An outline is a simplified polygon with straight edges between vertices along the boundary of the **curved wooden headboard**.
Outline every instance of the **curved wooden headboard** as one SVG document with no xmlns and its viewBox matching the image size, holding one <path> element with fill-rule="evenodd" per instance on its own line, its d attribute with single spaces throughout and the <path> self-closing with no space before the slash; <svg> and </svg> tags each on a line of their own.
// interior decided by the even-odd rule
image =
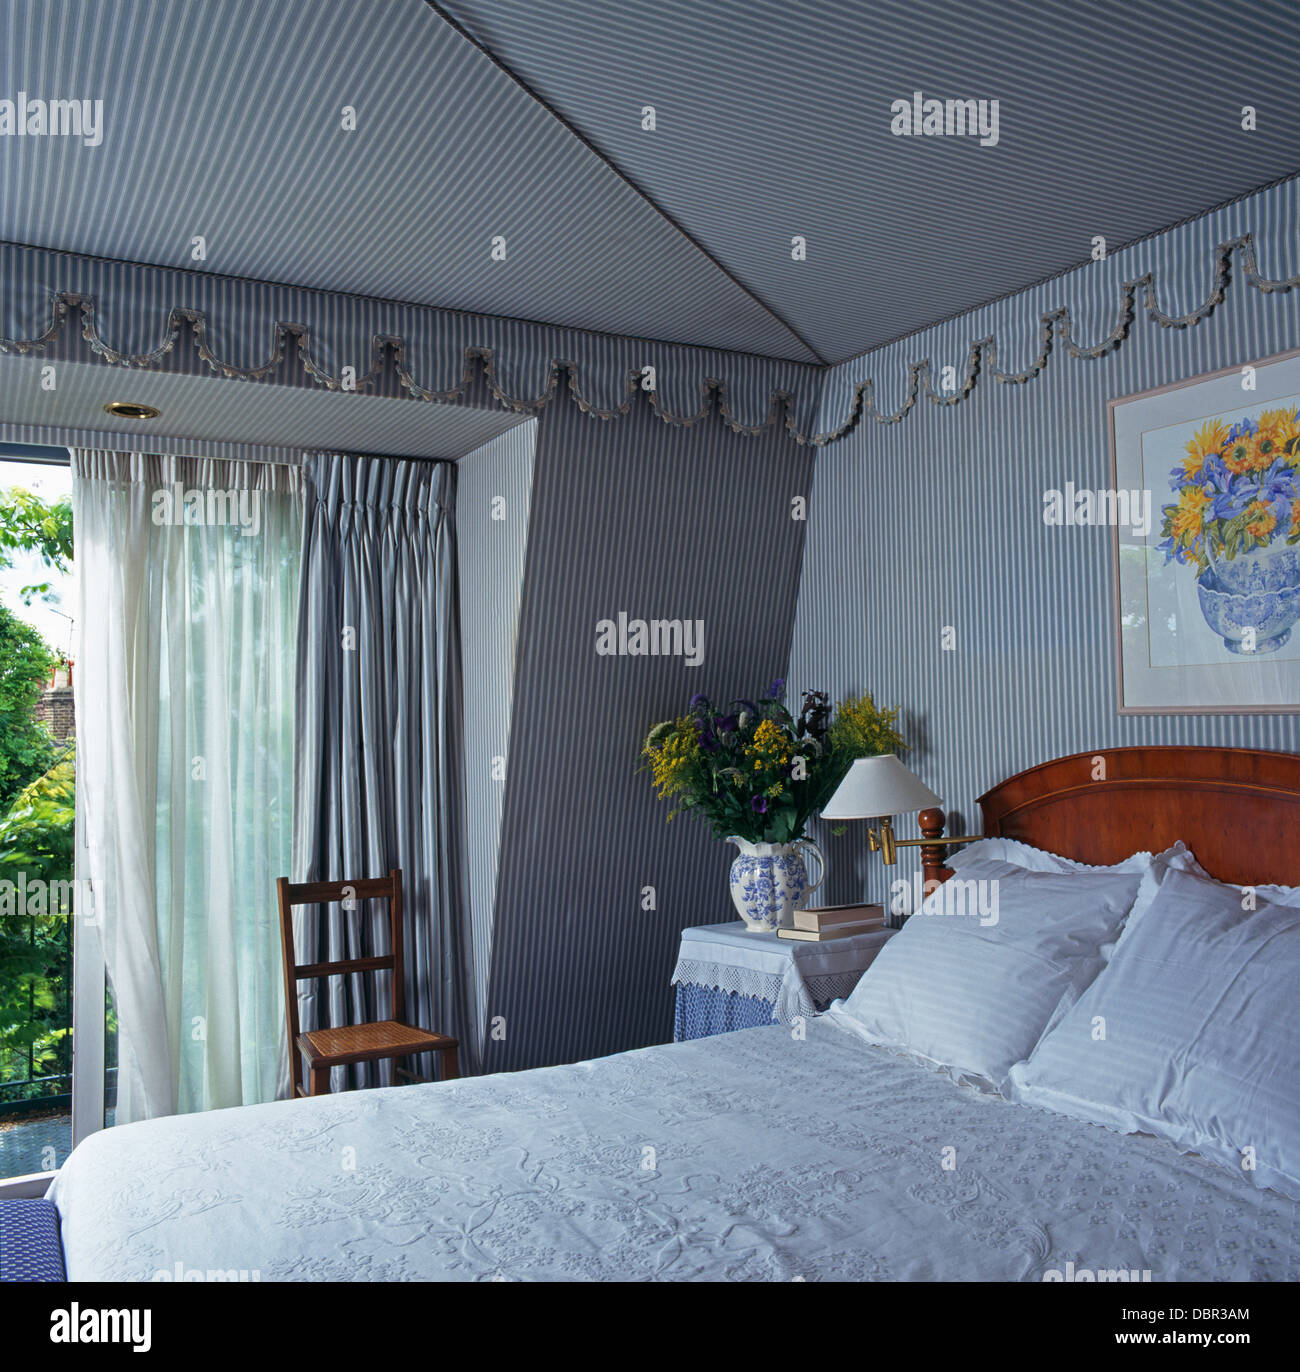
<svg viewBox="0 0 1300 1372">
<path fill-rule="evenodd" d="M 1010 837 L 1083 862 L 1109 865 L 1139 850 L 1160 851 L 1181 838 L 1210 875 L 1229 883 L 1300 885 L 1300 755 L 1259 750 L 1169 746 L 1115 748 L 1054 759 L 1010 777 L 980 797 L 985 835 Z"/>
</svg>

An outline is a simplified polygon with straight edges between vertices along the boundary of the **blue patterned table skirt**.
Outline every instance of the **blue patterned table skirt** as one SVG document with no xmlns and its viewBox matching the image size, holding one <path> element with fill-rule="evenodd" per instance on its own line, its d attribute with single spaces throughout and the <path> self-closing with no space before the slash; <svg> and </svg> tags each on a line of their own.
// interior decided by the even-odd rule
<svg viewBox="0 0 1300 1372">
<path fill-rule="evenodd" d="M 690 983 L 679 983 L 676 987 L 674 1041 L 685 1041 L 773 1023 L 774 1002 L 768 1000 Z"/>
<path fill-rule="evenodd" d="M 64 1282 L 65 1276 L 58 1213 L 53 1203 L 42 1199 L 0 1200 L 0 1282 Z"/>
</svg>

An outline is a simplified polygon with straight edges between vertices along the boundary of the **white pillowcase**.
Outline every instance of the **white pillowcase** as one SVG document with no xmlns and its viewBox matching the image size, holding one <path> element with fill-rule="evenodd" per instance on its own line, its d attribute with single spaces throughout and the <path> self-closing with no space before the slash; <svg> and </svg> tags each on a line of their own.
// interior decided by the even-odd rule
<svg viewBox="0 0 1300 1372">
<path fill-rule="evenodd" d="M 1137 895 L 1143 873 L 1032 872 L 1004 861 L 964 863 L 960 873 L 934 892 L 880 952 L 847 1000 L 834 1003 L 827 1017 L 870 1042 L 916 1054 L 947 1069 L 957 1077 L 1002 1090 L 1012 1065 L 1027 1057 L 1047 1027 L 1065 1013 L 1104 965 L 1101 946 L 1114 940 Z M 959 898 L 987 896 L 967 904 L 965 913 L 942 913 L 960 909 Z M 989 912 L 996 900 L 996 923 Z"/>
<path fill-rule="evenodd" d="M 1249 888 L 1257 899 L 1265 900 L 1272 904 L 1290 907 L 1300 907 L 1300 886 L 1289 886 L 1264 884 Z M 1177 847 L 1184 850 L 1186 860 L 1181 869 L 1190 871 L 1205 880 L 1214 882 L 1221 885 L 1229 885 L 1225 883 L 1217 883 L 1217 879 L 1204 870 L 1191 853 L 1180 843 Z M 1244 893 L 1247 888 L 1232 886 L 1232 890 Z"/>
<path fill-rule="evenodd" d="M 1244 910 L 1240 889 L 1183 872 L 1170 872 L 1145 916 L 1128 927 L 1107 968 L 1036 1048 L 1029 1059 L 1011 1069 L 1011 1098 L 1127 1132 L 1148 1132 L 1242 1170 L 1244 1159 L 1253 1159 L 1252 1180 L 1300 1201 L 1300 1024 L 1296 1003 L 1300 979 L 1300 909 L 1261 901 L 1254 913 Z"/>
<path fill-rule="evenodd" d="M 955 872 L 963 872 L 969 864 L 993 861 L 1010 863 L 1028 870 L 1046 872 L 1111 873 L 1140 873 L 1142 880 L 1125 926 L 1130 925 L 1150 907 L 1165 876 L 1172 870 L 1191 871 L 1205 875 L 1193 855 L 1180 840 L 1157 855 L 1144 850 L 1110 866 L 1094 866 L 1058 855 L 1010 838 L 994 837 L 980 840 L 956 851 L 946 862 Z M 1100 948 L 1103 961 L 1108 961 L 1113 952 L 1115 942 L 1109 941 Z"/>
<path fill-rule="evenodd" d="M 957 871 L 974 862 L 1000 861 L 1010 863 L 1028 870 L 1046 872 L 1119 872 L 1144 871 L 1154 857 L 1149 851 L 1136 853 L 1116 864 L 1104 866 L 1093 866 L 1046 851 L 1014 839 L 994 836 L 955 849 L 946 861 L 947 867 Z M 1187 850 L 1179 843 L 1159 856 L 1163 858 Z"/>
</svg>

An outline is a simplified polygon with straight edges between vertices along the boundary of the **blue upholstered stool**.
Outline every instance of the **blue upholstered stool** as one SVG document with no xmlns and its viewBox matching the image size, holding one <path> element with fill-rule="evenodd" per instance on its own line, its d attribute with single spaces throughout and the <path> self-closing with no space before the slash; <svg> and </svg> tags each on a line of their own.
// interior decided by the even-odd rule
<svg viewBox="0 0 1300 1372">
<path fill-rule="evenodd" d="M 59 1214 L 53 1203 L 43 1199 L 0 1199 L 0 1282 L 61 1282 L 66 1280 L 60 1236 Z"/>
</svg>

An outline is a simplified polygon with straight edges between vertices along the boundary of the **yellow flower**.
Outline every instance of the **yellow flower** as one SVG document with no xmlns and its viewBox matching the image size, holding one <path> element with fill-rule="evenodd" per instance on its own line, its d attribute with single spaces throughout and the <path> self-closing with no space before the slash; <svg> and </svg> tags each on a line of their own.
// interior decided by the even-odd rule
<svg viewBox="0 0 1300 1372">
<path fill-rule="evenodd" d="M 1198 486 L 1187 486 L 1181 491 L 1178 505 L 1171 519 L 1171 533 L 1176 542 L 1183 542 L 1194 548 L 1199 542 L 1203 534 L 1206 510 L 1209 503 L 1209 497 L 1205 490 Z"/>
<path fill-rule="evenodd" d="M 1247 515 L 1255 517 L 1246 521 L 1245 530 L 1260 541 L 1267 541 L 1271 536 L 1277 524 L 1276 515 L 1271 506 L 1261 501 L 1254 501 L 1247 508 Z"/>
<path fill-rule="evenodd" d="M 1190 480 L 1196 478 L 1202 470 L 1204 463 L 1204 458 L 1191 442 L 1187 446 L 1189 456 L 1182 460 L 1181 467 L 1184 478 Z"/>
<path fill-rule="evenodd" d="M 641 750 L 649 762 L 656 791 L 660 799 L 671 797 L 687 789 L 697 760 L 698 746 L 693 720 L 688 716 L 676 720 L 669 731 L 662 736 L 657 746 L 649 743 Z M 672 819 L 676 813 L 675 809 L 667 818 Z"/>
<path fill-rule="evenodd" d="M 1201 467 L 1207 457 L 1218 454 L 1226 442 L 1229 429 L 1220 419 L 1205 422 L 1186 445 L 1188 456 L 1184 462 L 1184 471 L 1189 476 L 1194 475 Z"/>
<path fill-rule="evenodd" d="M 877 707 L 869 692 L 857 697 L 849 696 L 841 703 L 829 732 L 831 745 L 853 757 L 865 757 L 894 752 L 906 747 L 897 729 L 899 710 Z"/>
<path fill-rule="evenodd" d="M 1241 434 L 1225 447 L 1223 455 L 1225 463 L 1229 470 L 1235 474 L 1240 474 L 1256 467 L 1258 460 L 1255 437 L 1249 435 Z"/>
<path fill-rule="evenodd" d="M 1286 456 L 1286 445 L 1300 433 L 1294 413 L 1284 409 L 1264 411 L 1260 416 L 1258 432 L 1256 436 L 1257 445 L 1265 466 L 1269 465 L 1280 456 Z"/>
<path fill-rule="evenodd" d="M 1291 536 L 1300 535 L 1300 497 L 1292 501 L 1290 512 L 1290 528 L 1289 532 Z"/>
<path fill-rule="evenodd" d="M 789 740 L 784 731 L 772 720 L 764 719 L 756 728 L 751 742 L 744 747 L 743 754 L 753 760 L 757 769 L 769 769 L 786 766 L 791 755 Z"/>
</svg>

